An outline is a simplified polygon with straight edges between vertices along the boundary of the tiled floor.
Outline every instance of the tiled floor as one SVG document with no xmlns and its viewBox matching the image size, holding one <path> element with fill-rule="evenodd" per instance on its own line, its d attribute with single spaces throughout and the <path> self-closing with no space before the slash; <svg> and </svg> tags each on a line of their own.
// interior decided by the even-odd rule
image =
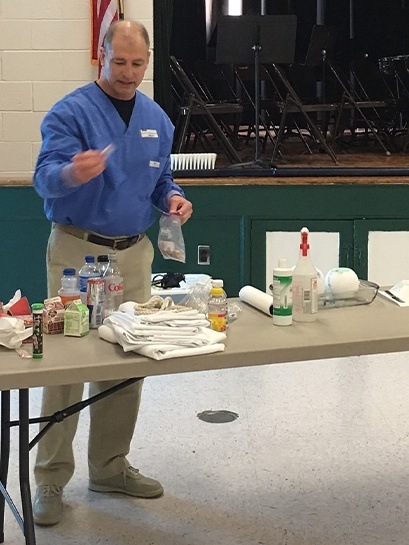
<svg viewBox="0 0 409 545">
<path fill-rule="evenodd" d="M 130 459 L 142 472 L 159 478 L 165 487 L 165 496 L 155 500 L 141 500 L 118 495 L 98 494 L 87 490 L 86 450 L 88 413 L 82 414 L 76 439 L 77 471 L 65 491 L 66 505 L 62 522 L 53 528 L 36 528 L 38 545 L 220 545 L 407 545 L 409 532 L 409 488 L 408 484 L 409 410 L 408 401 L 409 353 L 298 363 L 151 378 L 145 381 L 143 401 Z M 228 409 L 240 415 L 233 423 L 211 424 L 199 420 L 196 415 L 206 409 Z M 7 511 L 5 544 L 19 545 L 25 542 L 11 514 Z M 11 489 L 18 495 L 17 462 L 14 458 L 10 474 Z M 38 412 L 41 391 L 33 389 L 32 400 L 33 414 Z M 14 446 L 17 431 L 13 431 Z"/>
</svg>

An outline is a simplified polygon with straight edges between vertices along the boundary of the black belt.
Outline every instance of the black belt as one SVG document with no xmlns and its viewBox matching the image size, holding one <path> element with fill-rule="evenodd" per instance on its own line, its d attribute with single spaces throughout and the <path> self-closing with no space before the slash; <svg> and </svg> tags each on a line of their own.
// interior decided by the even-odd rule
<svg viewBox="0 0 409 545">
<path fill-rule="evenodd" d="M 87 240 L 92 243 L 99 245 L 107 246 L 115 250 L 123 250 L 129 248 L 137 243 L 143 238 L 144 234 L 142 234 L 127 238 L 123 239 L 113 239 L 105 238 L 95 234 L 89 233 L 87 237 Z"/>
<path fill-rule="evenodd" d="M 144 237 L 144 233 L 139 234 L 131 237 L 122 237 L 117 239 L 104 237 L 92 232 L 71 225 L 59 224 L 53 224 L 55 228 L 68 233 L 76 237 L 90 242 L 94 244 L 110 247 L 114 250 L 124 250 L 136 244 Z"/>
</svg>

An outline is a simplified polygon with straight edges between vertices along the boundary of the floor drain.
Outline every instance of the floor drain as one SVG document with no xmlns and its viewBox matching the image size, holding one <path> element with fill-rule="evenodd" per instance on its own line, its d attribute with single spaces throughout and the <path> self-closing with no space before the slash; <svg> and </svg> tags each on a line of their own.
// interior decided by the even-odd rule
<svg viewBox="0 0 409 545">
<path fill-rule="evenodd" d="M 239 415 L 235 412 L 224 410 L 217 410 L 215 411 L 211 410 L 207 410 L 197 414 L 198 418 L 206 422 L 213 423 L 226 423 L 231 422 L 237 419 Z"/>
</svg>

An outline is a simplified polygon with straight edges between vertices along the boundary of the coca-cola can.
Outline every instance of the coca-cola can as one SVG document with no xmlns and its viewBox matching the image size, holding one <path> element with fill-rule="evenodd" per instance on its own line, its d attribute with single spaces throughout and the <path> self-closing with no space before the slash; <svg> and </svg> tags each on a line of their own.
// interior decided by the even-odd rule
<svg viewBox="0 0 409 545">
<path fill-rule="evenodd" d="M 104 279 L 100 278 L 89 278 L 87 281 L 87 305 L 89 309 L 89 320 L 90 328 L 97 328 L 103 323 L 104 313 L 105 291 L 105 283 Z"/>
</svg>

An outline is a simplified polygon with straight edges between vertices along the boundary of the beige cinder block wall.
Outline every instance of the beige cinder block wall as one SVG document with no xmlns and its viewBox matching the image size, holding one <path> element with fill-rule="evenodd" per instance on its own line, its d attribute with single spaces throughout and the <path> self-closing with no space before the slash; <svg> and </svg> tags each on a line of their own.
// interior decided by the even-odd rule
<svg viewBox="0 0 409 545">
<path fill-rule="evenodd" d="M 39 128 L 43 116 L 57 100 L 80 85 L 96 79 L 98 70 L 90 64 L 90 0 L 0 0 L 0 180 L 18 180 L 31 179 L 41 140 Z M 125 18 L 142 21 L 146 26 L 153 42 L 153 0 L 124 0 Z M 153 96 L 153 59 L 141 88 L 148 96 Z"/>
</svg>

